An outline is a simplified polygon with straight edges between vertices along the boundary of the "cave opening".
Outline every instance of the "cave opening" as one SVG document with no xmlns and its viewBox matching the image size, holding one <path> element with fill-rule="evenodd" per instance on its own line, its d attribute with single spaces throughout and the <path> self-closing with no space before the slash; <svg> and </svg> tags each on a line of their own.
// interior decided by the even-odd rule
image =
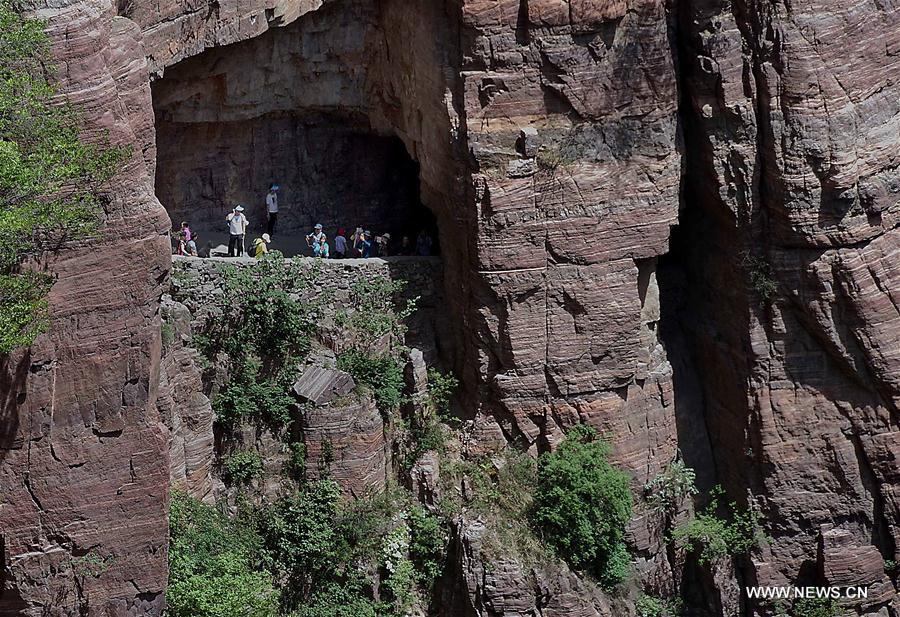
<svg viewBox="0 0 900 617">
<path fill-rule="evenodd" d="M 156 193 L 177 230 L 186 221 L 199 238 L 198 247 L 227 245 L 229 233 L 225 218 L 238 203 L 249 221 L 245 245 L 268 230 L 266 196 L 272 183 L 279 186 L 277 223 L 270 247 L 290 256 L 312 254 L 305 237 L 321 223 L 334 252 L 334 237 L 341 228 L 348 239 L 356 227 L 390 237 L 388 254 L 418 254 L 417 239 L 425 234 L 431 254 L 438 254 L 437 220 L 421 199 L 420 166 L 397 131 L 372 104 L 374 87 L 357 41 L 365 40 L 374 26 L 370 15 L 363 13 L 357 23 L 347 24 L 342 35 L 323 38 L 315 14 L 251 40 L 209 50 L 171 66 L 152 85 L 157 140 Z"/>
</svg>

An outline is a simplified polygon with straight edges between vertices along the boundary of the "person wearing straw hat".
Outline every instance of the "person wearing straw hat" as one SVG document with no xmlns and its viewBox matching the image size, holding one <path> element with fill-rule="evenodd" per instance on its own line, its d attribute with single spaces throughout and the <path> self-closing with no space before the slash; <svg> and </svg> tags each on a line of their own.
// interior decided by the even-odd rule
<svg viewBox="0 0 900 617">
<path fill-rule="evenodd" d="M 254 243 L 254 251 L 253 256 L 258 259 L 262 258 L 268 253 L 268 249 L 267 245 L 271 242 L 271 238 L 268 233 L 264 233 L 261 237 L 256 239 Z"/>
<path fill-rule="evenodd" d="M 226 218 L 226 222 L 228 223 L 230 236 L 229 240 L 228 253 L 228 257 L 242 256 L 244 252 L 244 237 L 248 223 L 247 217 L 243 214 L 244 208 L 239 203 Z"/>
</svg>

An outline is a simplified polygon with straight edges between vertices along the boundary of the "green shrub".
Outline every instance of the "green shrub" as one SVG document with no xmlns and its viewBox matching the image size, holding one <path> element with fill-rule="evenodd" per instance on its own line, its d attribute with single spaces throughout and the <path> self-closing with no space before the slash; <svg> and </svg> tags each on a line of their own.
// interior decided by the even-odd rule
<svg viewBox="0 0 900 617">
<path fill-rule="evenodd" d="M 702 565 L 726 555 L 747 554 L 762 541 L 763 537 L 757 514 L 751 510 L 739 508 L 731 501 L 726 508 L 720 502 L 724 494 L 722 487 L 716 487 L 710 494 L 710 501 L 703 511 L 690 520 L 676 527 L 673 533 L 673 538 L 678 545 L 694 551 L 700 551 L 699 560 Z M 722 508 L 730 511 L 730 517 L 726 518 L 718 514 Z"/>
<path fill-rule="evenodd" d="M 749 251 L 745 251 L 741 256 L 741 264 L 745 270 L 751 287 L 758 295 L 763 302 L 770 302 L 779 289 L 777 283 L 774 279 L 771 265 L 763 258 L 752 255 Z"/>
<path fill-rule="evenodd" d="M 416 575 L 415 568 L 409 557 L 410 532 L 407 526 L 403 525 L 394 529 L 384 537 L 382 545 L 382 567 L 387 575 L 383 579 L 385 595 L 391 601 L 394 615 L 405 615 L 415 600 L 415 587 Z"/>
<path fill-rule="evenodd" d="M 436 369 L 428 368 L 428 402 L 434 413 L 440 417 L 445 418 L 450 415 L 450 404 L 453 396 L 459 385 L 458 380 L 451 374 L 445 375 Z"/>
<path fill-rule="evenodd" d="M 818 598 L 800 598 L 795 601 L 790 612 L 791 617 L 840 617 L 842 610 L 838 602 L 834 599 Z"/>
<path fill-rule="evenodd" d="M 364 591 L 359 583 L 354 582 L 347 584 L 329 583 L 316 590 L 311 598 L 290 615 L 292 617 L 387 617 L 387 607 L 373 601 L 366 597 Z"/>
<path fill-rule="evenodd" d="M 664 617 L 666 610 L 666 606 L 664 601 L 655 597 L 647 595 L 641 595 L 636 602 L 636 608 L 638 617 Z"/>
<path fill-rule="evenodd" d="M 233 375 L 213 399 L 213 407 L 219 424 L 230 430 L 247 420 L 253 420 L 269 427 L 276 432 L 290 423 L 294 401 L 289 392 L 292 372 L 288 369 L 284 369 L 273 377 L 263 377 L 261 363 L 254 357 L 244 356 L 233 366 Z"/>
<path fill-rule="evenodd" d="M 72 562 L 73 571 L 76 576 L 97 578 L 107 571 L 115 559 L 111 556 L 105 556 L 95 548 L 82 556 L 73 557 Z"/>
<path fill-rule="evenodd" d="M 344 573 L 343 569 L 346 562 L 347 550 L 345 542 L 338 530 L 337 525 L 341 492 L 337 484 L 329 480 L 324 480 L 307 484 L 294 496 L 282 499 L 269 508 L 260 519 L 259 525 L 266 562 L 280 580 L 285 580 L 284 607 L 293 609 L 311 598 L 314 590 L 340 578 Z"/>
<path fill-rule="evenodd" d="M 675 460 L 662 472 L 645 485 L 646 502 L 655 510 L 662 513 L 672 513 L 684 499 L 697 494 L 697 489 L 695 485 L 695 471 L 688 467 L 680 460 Z"/>
<path fill-rule="evenodd" d="M 636 603 L 636 609 L 639 617 L 678 617 L 682 611 L 682 603 L 679 598 L 667 600 L 644 594 L 641 594 Z"/>
<path fill-rule="evenodd" d="M 441 425 L 431 413 L 426 412 L 424 416 L 414 416 L 410 421 L 398 420 L 396 426 L 395 446 L 398 451 L 401 468 L 406 471 L 410 471 L 424 453 L 429 451 L 443 453 L 446 448 L 446 439 L 444 431 Z"/>
<path fill-rule="evenodd" d="M 350 311 L 342 311 L 338 318 L 338 325 L 343 326 L 358 351 L 368 351 L 372 344 L 387 334 L 392 334 L 395 339 L 402 341 L 405 330 L 402 322 L 415 311 L 416 299 L 408 302 L 398 309 L 398 304 L 394 299 L 405 289 L 406 281 L 389 279 L 384 277 L 375 277 L 355 281 L 351 286 Z"/>
<path fill-rule="evenodd" d="M 540 456 L 538 463 L 538 479 L 531 520 L 549 544 L 575 568 L 589 571 L 598 577 L 601 583 L 609 587 L 619 583 L 627 573 L 629 560 L 624 543 L 625 527 L 631 516 L 632 500 L 628 477 L 607 462 L 609 448 L 597 439 L 595 430 L 585 424 L 572 428 L 556 451 Z"/>
<path fill-rule="evenodd" d="M 262 458 L 258 452 L 252 450 L 250 451 L 239 451 L 232 454 L 225 459 L 222 465 L 223 478 L 227 484 L 240 486 L 248 484 L 255 478 L 261 474 L 263 470 L 263 463 Z"/>
<path fill-rule="evenodd" d="M 211 507 L 176 491 L 173 496 L 170 508 L 169 581 L 166 592 L 168 614 L 174 617 L 274 617 L 278 614 L 279 595 L 272 583 L 271 575 L 256 568 L 254 556 L 259 540 L 250 529 L 237 524 Z"/>
<path fill-rule="evenodd" d="M 291 442 L 288 446 L 289 457 L 286 463 L 287 470 L 290 476 L 296 480 L 301 482 L 305 480 L 306 474 L 307 452 L 306 445 L 302 442 Z"/>
<path fill-rule="evenodd" d="M 423 586 L 430 587 L 440 574 L 445 555 L 447 539 L 447 533 L 440 518 L 430 514 L 416 503 L 409 511 L 408 522 L 410 534 L 409 554 L 416 571 L 417 579 Z"/>
<path fill-rule="evenodd" d="M 377 355 L 370 355 L 364 352 L 353 350 L 342 353 L 337 360 L 337 367 L 353 376 L 356 382 L 371 389 L 379 409 L 383 414 L 387 414 L 401 404 L 404 385 L 403 368 L 397 360 L 389 354 Z"/>
<path fill-rule="evenodd" d="M 289 392 L 299 361 L 309 353 L 310 339 L 321 317 L 321 304 L 296 299 L 309 294 L 310 275 L 296 264 L 287 262 L 277 253 L 247 267 L 226 266 L 224 270 L 224 294 L 216 303 L 221 312 L 209 320 L 193 339 L 209 367 L 224 362 L 230 379 L 214 398 L 213 405 L 218 423 L 229 431 L 248 419 L 263 425 L 277 433 L 290 423 L 294 401 Z"/>
<path fill-rule="evenodd" d="M 176 332 L 174 325 L 166 322 L 161 322 L 161 340 L 163 349 L 166 350 L 170 349 L 175 340 Z"/>
<path fill-rule="evenodd" d="M 322 439 L 322 454 L 319 462 L 320 474 L 327 475 L 330 471 L 331 465 L 335 459 L 335 449 L 333 443 L 327 435 Z"/>
<path fill-rule="evenodd" d="M 0 357 L 16 348 L 30 345 L 49 326 L 47 295 L 53 282 L 51 275 L 23 268 L 23 262 L 46 251 L 56 249 L 66 241 L 88 237 L 98 226 L 104 200 L 103 189 L 130 152 L 126 149 L 109 147 L 108 142 L 97 146 L 80 141 L 81 115 L 70 105 L 60 103 L 56 86 L 50 79 L 56 72 L 49 38 L 44 32 L 44 22 L 25 18 L 17 13 L 18 4 L 8 0 L 0 0 Z"/>
</svg>

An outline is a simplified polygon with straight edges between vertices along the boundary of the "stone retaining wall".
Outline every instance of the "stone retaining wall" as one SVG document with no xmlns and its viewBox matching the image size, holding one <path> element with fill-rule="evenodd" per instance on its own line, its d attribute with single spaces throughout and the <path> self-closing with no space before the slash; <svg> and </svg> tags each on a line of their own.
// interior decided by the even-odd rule
<svg viewBox="0 0 900 617">
<path fill-rule="evenodd" d="M 441 343 L 451 340 L 449 336 L 440 336 L 445 327 L 442 270 L 442 260 L 432 257 L 402 257 L 332 260 L 299 257 L 284 260 L 286 264 L 300 264 L 312 277 L 312 287 L 324 290 L 324 314 L 328 319 L 349 299 L 352 286 L 357 281 L 382 277 L 392 280 L 403 280 L 408 283 L 398 299 L 407 300 L 418 297 L 418 309 L 408 321 L 407 343 L 423 350 L 430 365 L 436 362 Z M 206 318 L 210 310 L 215 310 L 210 299 L 222 293 L 223 275 L 226 264 L 238 267 L 252 267 L 259 262 L 252 258 L 203 258 L 174 256 L 171 288 L 170 293 L 174 300 L 185 305 L 192 315 L 192 326 L 196 329 Z"/>
</svg>

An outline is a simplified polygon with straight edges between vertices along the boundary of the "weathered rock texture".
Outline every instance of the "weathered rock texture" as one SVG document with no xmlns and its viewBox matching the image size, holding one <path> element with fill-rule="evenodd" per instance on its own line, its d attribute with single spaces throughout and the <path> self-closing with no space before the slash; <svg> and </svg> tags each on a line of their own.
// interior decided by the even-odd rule
<svg viewBox="0 0 900 617">
<path fill-rule="evenodd" d="M 91 133 L 108 126 L 114 140 L 137 145 L 109 212 L 110 226 L 96 246 L 66 251 L 53 264 L 61 276 L 51 298 L 54 326 L 25 359 L 17 355 L 4 366 L 4 437 L 0 485 L 6 497 L 0 517 L 10 587 L 0 602 L 5 612 L 54 610 L 63 615 L 88 601 L 89 611 L 157 613 L 164 579 L 166 436 L 155 406 L 160 361 L 156 303 L 167 266 L 167 242 L 156 234 L 168 224 L 151 191 L 155 157 L 148 72 L 160 76 L 157 109 L 190 109 L 190 123 L 246 121 L 242 135 L 254 136 L 260 119 L 270 117 L 297 132 L 303 118 L 342 118 L 367 135 L 398 138 L 419 167 L 421 200 L 437 217 L 443 252 L 446 310 L 454 329 L 438 339 L 462 379 L 480 445 L 511 440 L 535 451 L 553 446 L 568 424 L 587 420 L 611 437 L 614 459 L 632 472 L 636 491 L 682 449 L 707 484 L 722 480 L 732 495 L 761 509 L 772 540 L 752 561 L 713 586 L 846 581 L 848 563 L 878 590 L 860 613 L 883 614 L 896 595 L 880 570 L 900 545 L 897 406 L 900 401 L 900 245 L 898 241 L 900 89 L 894 76 L 900 56 L 900 14 L 891 3 L 762 0 L 456 0 L 411 3 L 407 0 L 221 1 L 207 5 L 119 3 L 122 20 L 108 3 L 69 0 L 46 8 L 72 98 L 85 104 Z M 676 580 L 661 548 L 660 522 L 640 508 L 629 532 L 644 577 Z M 70 556 L 93 547 L 116 558 L 104 575 L 76 588 Z M 250 171 L 247 177 L 260 192 L 273 176 Z M 466 597 L 477 598 L 478 575 L 465 577 Z M 759 297 L 769 278 L 778 288 L 770 303 Z M 476 616 L 498 613 L 475 601 L 466 609 Z M 203 87 L 174 86 L 181 71 Z M 261 144 L 275 138 L 265 127 Z"/>
<path fill-rule="evenodd" d="M 462 516 L 454 522 L 451 546 L 451 563 L 445 582 L 439 613 L 442 617 L 469 617 L 479 615 L 502 615 L 508 617 L 528 617 L 537 614 L 547 617 L 633 617 L 637 613 L 625 602 L 611 601 L 595 584 L 579 579 L 563 563 L 552 560 L 541 562 L 539 556 L 528 556 L 527 563 L 507 547 L 488 540 L 490 535 L 483 521 Z"/>
<path fill-rule="evenodd" d="M 206 502 L 213 502 L 212 470 L 214 437 L 213 432 L 214 415 L 209 399 L 204 392 L 199 352 L 191 348 L 192 335 L 190 311 L 184 305 L 164 297 L 161 307 L 163 355 L 160 373 L 160 393 L 157 404 L 163 418 L 170 431 L 171 440 L 169 445 L 171 487 L 181 490 L 191 496 Z"/>
<path fill-rule="evenodd" d="M 49 9 L 39 2 L 37 15 L 48 18 L 67 98 L 84 110 L 87 138 L 99 138 L 105 130 L 113 143 L 134 145 L 134 152 L 111 187 L 102 236 L 83 245 L 69 247 L 53 256 L 49 265 L 58 278 L 50 296 L 51 328 L 28 353 L 18 353 L 2 361 L 2 440 L 0 444 L 0 527 L 4 571 L 0 615 L 156 615 L 162 610 L 166 568 L 168 458 L 167 433 L 156 407 L 160 365 L 160 325 L 157 308 L 168 268 L 167 216 L 154 196 L 152 179 L 155 156 L 149 77 L 140 42 L 140 31 L 131 21 L 114 18 L 111 7 L 103 3 L 54 2 Z M 94 575 L 85 574 L 83 566 L 87 557 L 105 564 Z"/>
<path fill-rule="evenodd" d="M 900 89 L 892 75 L 898 67 L 898 15 L 895 7 L 879 4 L 816 2 L 763 2 L 731 3 L 704 0 L 683 4 L 679 17 L 680 56 L 683 73 L 687 185 L 682 259 L 692 274 L 691 332 L 705 387 L 706 415 L 719 476 L 735 495 L 747 495 L 762 510 L 772 542 L 742 575 L 763 585 L 854 581 L 871 587 L 866 613 L 895 600 L 893 587 L 883 573 L 883 559 L 896 560 L 900 533 L 897 494 L 897 363 L 900 335 L 896 291 L 900 282 L 898 220 Z M 761 279 L 778 284 L 770 303 L 760 297 Z M 757 285 L 734 285 L 748 274 L 757 276 Z"/>
<path fill-rule="evenodd" d="M 390 469 L 389 446 L 383 419 L 370 395 L 345 397 L 328 405 L 300 408 L 300 415 L 292 429 L 300 435 L 306 449 L 306 476 L 311 479 L 317 479 L 326 475 L 339 484 L 346 494 L 359 497 L 384 491 Z"/>
</svg>

